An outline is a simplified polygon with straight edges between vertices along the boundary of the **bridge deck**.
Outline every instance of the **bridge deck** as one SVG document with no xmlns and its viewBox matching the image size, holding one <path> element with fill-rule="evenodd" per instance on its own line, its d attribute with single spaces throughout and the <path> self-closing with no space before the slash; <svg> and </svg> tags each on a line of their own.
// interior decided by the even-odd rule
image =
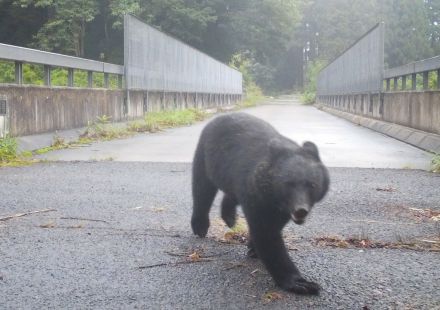
<svg viewBox="0 0 440 310">
<path fill-rule="evenodd" d="M 302 142 L 308 140 L 315 142 L 319 147 L 323 161 L 330 167 L 394 168 L 428 169 L 432 155 L 416 148 L 368 129 L 361 127 L 318 110 L 313 107 L 301 105 L 297 99 L 272 100 L 269 104 L 245 110 L 245 112 L 261 118 L 269 122 L 278 129 L 281 133 L 297 142 Z M 69 149 L 52 152 L 42 157 L 46 159 L 66 161 L 77 160 L 97 160 L 111 158 L 115 161 L 168 162 L 191 162 L 195 147 L 201 130 L 206 122 L 192 126 L 173 129 L 150 135 L 141 135 L 128 139 L 99 143 L 77 149 Z"/>
</svg>

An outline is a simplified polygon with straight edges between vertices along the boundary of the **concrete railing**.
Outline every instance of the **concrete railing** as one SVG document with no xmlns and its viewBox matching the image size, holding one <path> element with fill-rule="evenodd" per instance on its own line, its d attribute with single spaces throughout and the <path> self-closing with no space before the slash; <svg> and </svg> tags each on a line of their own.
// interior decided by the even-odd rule
<svg viewBox="0 0 440 310">
<path fill-rule="evenodd" d="M 95 72 L 104 74 L 104 87 L 109 89 L 109 74 L 117 75 L 118 79 L 118 87 L 122 88 L 122 84 L 124 72 L 124 66 L 81 58 L 43 51 L 10 45 L 0 43 L 0 60 L 13 61 L 15 64 L 15 83 L 19 85 L 23 85 L 23 63 L 39 64 L 44 66 L 44 85 L 51 86 L 51 72 L 54 67 L 66 68 L 68 73 L 67 84 L 68 87 L 74 87 L 74 78 L 75 70 L 83 70 L 88 72 L 88 87 L 93 88 L 93 73 Z"/>
<path fill-rule="evenodd" d="M 429 90 L 429 77 L 431 73 L 436 72 L 438 77 L 440 77 L 440 55 L 435 57 L 414 62 L 401 66 L 395 68 L 389 69 L 384 72 L 384 80 L 386 84 L 385 89 L 387 91 L 391 91 L 408 90 L 407 80 L 409 76 L 411 79 L 411 86 L 410 90 L 417 90 L 417 75 L 421 74 L 423 78 L 423 90 Z M 437 78 L 437 83 L 436 88 L 440 90 L 440 78 Z M 393 79 L 393 86 L 391 89 L 391 82 Z M 399 81 L 401 83 L 400 88 L 399 85 Z"/>
</svg>

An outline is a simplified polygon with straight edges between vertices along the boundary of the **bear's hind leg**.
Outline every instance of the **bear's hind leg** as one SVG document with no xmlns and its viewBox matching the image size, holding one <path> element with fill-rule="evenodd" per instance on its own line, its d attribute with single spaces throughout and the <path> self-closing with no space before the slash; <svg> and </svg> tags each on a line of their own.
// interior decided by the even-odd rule
<svg viewBox="0 0 440 310">
<path fill-rule="evenodd" d="M 221 208 L 221 216 L 224 221 L 227 225 L 227 226 L 231 228 L 235 225 L 236 219 L 236 210 L 238 203 L 234 197 L 225 193 L 222 201 Z"/>
<path fill-rule="evenodd" d="M 193 201 L 193 211 L 191 221 L 192 231 L 197 235 L 201 237 L 205 237 L 207 233 L 210 224 L 209 221 L 209 212 L 216 194 L 218 190 L 216 186 L 210 181 L 206 175 L 204 158 L 202 150 L 198 147 L 193 163 L 192 187 Z"/>
</svg>

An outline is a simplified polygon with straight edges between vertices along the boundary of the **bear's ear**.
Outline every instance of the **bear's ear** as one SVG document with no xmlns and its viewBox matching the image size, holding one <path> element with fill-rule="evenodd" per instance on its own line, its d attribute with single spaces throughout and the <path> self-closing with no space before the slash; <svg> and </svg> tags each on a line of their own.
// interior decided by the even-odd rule
<svg viewBox="0 0 440 310">
<path fill-rule="evenodd" d="M 284 143 L 279 139 L 274 138 L 270 140 L 268 144 L 272 160 L 273 159 L 275 159 L 283 155 L 287 154 L 289 150 L 288 149 Z"/>
<path fill-rule="evenodd" d="M 319 151 L 318 150 L 317 146 L 313 143 L 309 141 L 307 141 L 303 143 L 303 149 L 307 152 L 312 155 L 319 161 L 320 161 Z"/>
</svg>

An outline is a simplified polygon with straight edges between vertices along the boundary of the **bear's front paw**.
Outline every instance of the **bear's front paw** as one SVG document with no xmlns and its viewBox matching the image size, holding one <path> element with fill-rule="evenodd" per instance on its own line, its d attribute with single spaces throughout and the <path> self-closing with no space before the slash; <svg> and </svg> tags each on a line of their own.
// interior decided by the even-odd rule
<svg viewBox="0 0 440 310">
<path fill-rule="evenodd" d="M 199 237 L 203 238 L 206 236 L 208 229 L 210 225 L 209 220 L 209 218 L 205 218 L 193 216 L 191 220 L 191 224 L 192 228 L 194 234 L 199 236 Z"/>
<path fill-rule="evenodd" d="M 306 295 L 318 295 L 320 290 L 320 286 L 317 283 L 305 280 L 304 278 L 296 276 L 295 278 L 295 276 L 286 281 L 285 281 L 279 284 L 280 287 L 285 290 L 293 292 L 297 294 Z"/>
</svg>

